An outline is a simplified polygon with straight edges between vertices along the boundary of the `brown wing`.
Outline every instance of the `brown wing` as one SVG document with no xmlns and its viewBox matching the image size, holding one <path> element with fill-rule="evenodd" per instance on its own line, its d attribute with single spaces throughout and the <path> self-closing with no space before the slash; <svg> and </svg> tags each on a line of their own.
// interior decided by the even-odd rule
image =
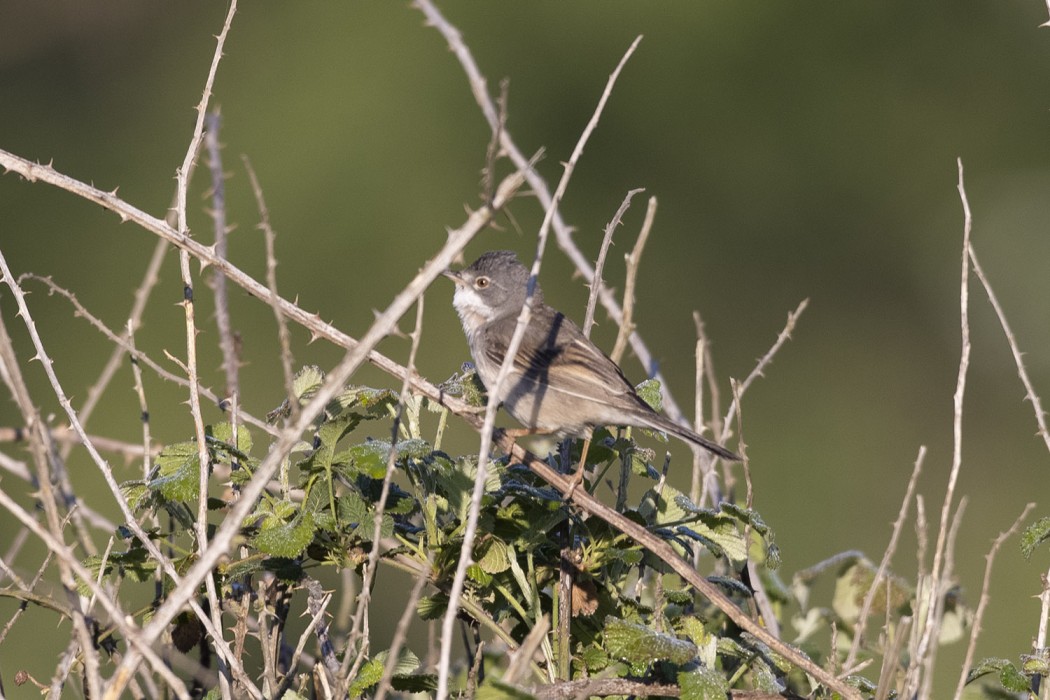
<svg viewBox="0 0 1050 700">
<path fill-rule="evenodd" d="M 580 330 L 571 320 L 547 307 L 535 312 L 523 343 L 516 356 L 512 371 L 518 378 L 547 383 L 549 391 L 554 391 L 583 400 L 624 408 L 625 397 L 631 404 L 649 409 L 636 395 L 633 387 L 616 364 L 582 334 Z M 498 367 L 506 355 L 507 345 L 516 325 L 516 319 L 507 319 L 499 328 L 493 327 L 487 338 L 487 359 Z M 555 378 L 550 377 L 553 369 Z"/>
</svg>

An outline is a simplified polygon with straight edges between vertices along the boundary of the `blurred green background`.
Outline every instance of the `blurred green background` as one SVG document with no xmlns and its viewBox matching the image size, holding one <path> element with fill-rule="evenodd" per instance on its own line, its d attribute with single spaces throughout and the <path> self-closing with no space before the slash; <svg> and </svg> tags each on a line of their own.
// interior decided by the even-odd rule
<svg viewBox="0 0 1050 700">
<path fill-rule="evenodd" d="M 744 378 L 802 298 L 812 299 L 791 341 L 745 399 L 744 426 L 758 509 L 776 531 L 786 575 L 849 548 L 880 558 L 920 444 L 930 448 L 920 489 L 935 525 L 951 460 L 952 399 L 959 359 L 959 281 L 962 229 L 955 158 L 963 158 L 978 252 L 1008 314 L 1037 387 L 1050 402 L 1049 238 L 1050 204 L 1050 37 L 1043 3 L 609 2 L 443 3 L 493 88 L 510 78 L 508 128 L 525 152 L 547 149 L 540 168 L 554 183 L 601 94 L 606 78 L 634 37 L 643 33 L 569 187 L 562 210 L 584 252 L 596 256 L 604 227 L 630 188 L 644 187 L 617 234 L 606 277 L 622 290 L 623 254 L 631 249 L 650 194 L 660 199 L 655 228 L 642 263 L 637 308 L 640 329 L 684 408 L 692 405 L 694 310 L 701 311 L 726 396 L 729 377 Z M 465 218 L 464 208 L 477 207 L 488 132 L 459 66 L 441 37 L 405 2 L 244 3 L 231 30 L 212 101 L 222 109 L 232 261 L 262 280 L 264 239 L 240 155 L 247 154 L 258 172 L 277 231 L 280 291 L 356 337 Z M 0 3 L 0 147 L 109 190 L 156 216 L 164 215 L 187 144 L 226 3 L 111 1 Z M 969 498 L 956 556 L 964 595 L 975 606 L 988 545 L 1033 500 L 1046 493 L 1048 459 L 1002 334 L 980 287 L 971 286 L 973 353 L 966 398 L 963 469 L 957 492 Z M 154 241 L 150 235 L 64 192 L 9 175 L 0 178 L 0 248 L 14 271 L 51 275 L 113 328 L 123 325 Z M 978 656 L 1018 657 L 1036 633 L 1039 582 L 1048 554 L 1024 563 L 1013 540 L 999 556 Z M 67 393 L 82 402 L 110 348 L 67 304 L 29 282 L 31 308 Z M 282 400 L 274 321 L 268 307 L 233 290 L 234 324 L 244 338 L 243 406 L 259 416 Z M 420 371 L 434 382 L 449 376 L 467 356 L 447 283 L 440 282 L 427 294 Z M 177 256 L 169 254 L 137 344 L 163 363 L 163 350 L 185 356 Z M 507 247 L 531 257 L 542 212 L 525 196 L 510 207 L 516 222 L 481 234 L 466 254 Z M 25 666 L 46 679 L 61 649 L 40 638 L 51 616 L 35 610 L 11 634 L 25 639 L 22 660 L 5 644 L 4 674 Z M 134 442 L 140 431 L 130 372 L 124 367 L 90 429 Z M 182 392 L 147 375 L 155 439 L 170 443 L 193 433 Z M 587 291 L 552 241 L 542 279 L 550 301 L 581 320 Z M 222 385 L 209 299 L 200 287 L 202 368 L 215 389 Z M 190 196 L 191 229 L 210 242 L 207 171 L 199 169 Z M 342 354 L 294 330 L 296 361 L 330 367 Z M 77 484 L 106 504 L 95 468 L 79 455 L 70 464 Z M 24 360 L 33 353 L 6 289 L 0 307 Z M 25 370 L 44 414 L 58 411 L 37 364 Z M 958 644 L 939 654 L 944 688 L 952 687 L 964 649 Z M 914 538 L 909 525 L 894 568 L 914 575 Z M 675 484 L 687 488 L 689 452 L 673 444 Z M 616 330 L 600 310 L 596 339 L 609 350 Z M 380 349 L 403 361 L 408 342 L 390 338 Z M 392 379 L 368 367 L 358 381 L 395 387 Z M 36 566 L 30 548 L 11 564 L 25 576 Z M 31 504 L 22 484 L 5 475 L 2 487 Z M 477 439 L 457 426 L 453 444 L 468 451 Z M 0 426 L 17 422 L 12 402 L 2 401 Z M 624 368 L 638 382 L 646 372 L 629 356 Z M 16 528 L 2 515 L 0 543 L 10 541 Z"/>
</svg>

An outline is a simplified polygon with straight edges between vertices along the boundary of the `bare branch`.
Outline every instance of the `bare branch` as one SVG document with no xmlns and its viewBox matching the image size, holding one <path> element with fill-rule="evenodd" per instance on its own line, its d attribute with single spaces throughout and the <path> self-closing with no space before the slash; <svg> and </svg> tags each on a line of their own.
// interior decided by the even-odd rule
<svg viewBox="0 0 1050 700">
<path fill-rule="evenodd" d="M 723 444 L 728 438 L 731 425 L 739 406 L 738 402 L 754 380 L 762 376 L 765 369 L 772 361 L 775 355 L 790 337 L 799 317 L 808 305 L 809 299 L 804 299 L 793 312 L 789 312 L 787 320 L 773 345 L 759 361 L 749 375 L 741 384 L 739 397 L 735 396 L 728 409 L 723 422 L 723 432 L 717 440 Z"/>
<path fill-rule="evenodd" d="M 248 157 L 242 154 L 242 160 L 247 171 L 260 215 L 259 229 L 263 231 L 265 238 L 267 269 L 267 285 L 270 293 L 268 299 L 273 310 L 278 329 L 278 337 L 280 348 L 280 354 L 285 390 L 293 420 L 297 420 L 300 407 L 293 387 L 294 371 L 294 363 L 291 347 L 290 334 L 287 322 L 279 307 L 276 274 L 277 260 L 275 250 L 275 241 L 276 235 L 270 223 L 269 214 L 260 183 Z"/>
<path fill-rule="evenodd" d="M 989 601 L 990 579 L 995 557 L 1003 544 L 1018 531 L 1030 512 L 1035 507 L 1035 503 L 1028 503 L 1009 529 L 999 534 L 993 542 L 992 546 L 986 556 L 986 563 L 981 594 L 972 622 L 969 642 L 954 696 L 957 700 L 961 698 L 968 674 L 974 658 L 977 639 L 981 630 L 981 625 L 986 607 Z"/>
<path fill-rule="evenodd" d="M 626 266 L 626 277 L 623 301 L 623 308 L 619 331 L 610 358 L 619 365 L 622 358 L 629 339 L 634 332 L 633 314 L 635 299 L 635 291 L 642 254 L 651 232 L 657 207 L 657 198 L 653 195 L 649 200 L 643 224 L 638 237 L 631 252 L 625 256 Z"/>
<path fill-rule="evenodd" d="M 1038 429 L 1038 433 L 1043 439 L 1049 451 L 1050 449 L 1050 431 L 1047 427 L 1046 420 L 1046 413 L 1042 408 L 1040 398 L 1036 392 L 1025 368 L 1022 355 L 1015 337 L 1008 323 L 1003 309 L 990 285 L 989 281 L 977 259 L 972 242 L 968 245 L 967 252 L 975 273 L 983 285 L 1002 327 L 1016 365 L 1018 374 L 1025 389 L 1026 396 L 1032 404 Z"/>
<path fill-rule="evenodd" d="M 969 254 L 972 218 L 964 185 L 962 160 L 957 161 L 958 167 L 958 188 L 964 213 L 964 223 L 960 291 L 961 352 L 956 389 L 954 394 L 952 463 L 941 514 L 930 579 L 932 588 L 925 620 L 918 620 L 917 628 L 922 631 L 913 664 L 921 664 L 932 651 L 933 636 L 936 631 L 935 623 L 943 611 L 943 597 L 941 589 L 949 525 L 955 490 L 961 466 L 963 402 L 971 348 L 968 315 L 969 275 Z M 917 688 L 905 686 L 907 697 Z"/>
<path fill-rule="evenodd" d="M 615 230 L 621 223 L 623 217 L 630 205 L 631 201 L 635 195 L 645 190 L 639 187 L 628 192 L 613 218 L 605 228 L 602 242 L 597 260 L 595 264 L 595 277 L 597 281 L 591 283 L 587 306 L 582 328 L 585 337 L 589 338 L 591 330 L 594 324 L 594 318 L 595 306 L 597 301 L 598 291 L 603 286 L 602 274 L 608 250 Z"/>
</svg>

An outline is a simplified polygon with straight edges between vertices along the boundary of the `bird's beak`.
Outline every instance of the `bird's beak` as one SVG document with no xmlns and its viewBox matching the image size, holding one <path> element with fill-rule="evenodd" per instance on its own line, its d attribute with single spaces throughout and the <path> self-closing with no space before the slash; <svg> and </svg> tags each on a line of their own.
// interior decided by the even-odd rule
<svg viewBox="0 0 1050 700">
<path fill-rule="evenodd" d="M 451 270 L 446 270 L 440 273 L 454 282 L 454 283 L 459 284 L 463 282 L 463 280 L 460 274 Z"/>
</svg>

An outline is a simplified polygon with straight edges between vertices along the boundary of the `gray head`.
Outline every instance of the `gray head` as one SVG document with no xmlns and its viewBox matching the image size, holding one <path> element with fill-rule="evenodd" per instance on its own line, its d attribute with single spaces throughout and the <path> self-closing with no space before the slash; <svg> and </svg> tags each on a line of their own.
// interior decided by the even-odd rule
<svg viewBox="0 0 1050 700">
<path fill-rule="evenodd" d="M 518 261 L 516 254 L 510 251 L 491 251 L 484 254 L 468 267 L 458 272 L 447 271 L 443 273 L 455 282 L 456 290 L 453 303 L 465 326 L 475 327 L 479 324 L 518 314 L 525 300 L 530 271 Z M 537 284 L 534 297 L 535 302 L 542 302 L 542 293 Z"/>
</svg>

